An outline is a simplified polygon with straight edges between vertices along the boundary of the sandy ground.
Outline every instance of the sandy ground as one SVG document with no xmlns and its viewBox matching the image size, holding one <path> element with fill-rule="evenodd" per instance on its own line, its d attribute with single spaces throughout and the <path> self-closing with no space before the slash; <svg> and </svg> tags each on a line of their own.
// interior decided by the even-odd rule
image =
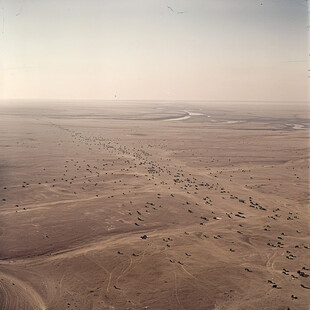
<svg viewBox="0 0 310 310">
<path fill-rule="evenodd" d="M 283 104 L 243 105 L 168 103 L 142 103 L 100 104 L 76 105 L 71 104 L 29 107 L 9 105 L 0 107 L 0 306 L 1 310 L 24 309 L 282 309 L 308 309 L 310 300 L 308 179 L 309 175 L 308 136 L 309 121 L 306 104 L 291 106 Z"/>
</svg>

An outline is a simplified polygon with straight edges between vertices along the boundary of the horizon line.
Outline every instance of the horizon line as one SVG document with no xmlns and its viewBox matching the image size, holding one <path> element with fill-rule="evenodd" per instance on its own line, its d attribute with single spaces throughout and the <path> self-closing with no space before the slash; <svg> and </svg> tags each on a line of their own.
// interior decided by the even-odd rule
<svg viewBox="0 0 310 310">
<path fill-rule="evenodd" d="M 189 102 L 187 101 L 196 102 L 251 102 L 268 102 L 281 103 L 279 102 L 286 103 L 310 103 L 310 100 L 271 100 L 249 99 L 250 100 L 244 99 L 240 100 L 218 99 L 113 99 L 83 99 L 77 99 L 71 98 L 73 99 L 40 98 L 7 98 L 3 99 L 0 99 L 0 102 L 9 101 L 41 101 L 64 102 L 82 102 L 89 101 L 96 102 L 100 101 L 111 102 L 140 102 L 144 101 L 153 102 Z"/>
</svg>

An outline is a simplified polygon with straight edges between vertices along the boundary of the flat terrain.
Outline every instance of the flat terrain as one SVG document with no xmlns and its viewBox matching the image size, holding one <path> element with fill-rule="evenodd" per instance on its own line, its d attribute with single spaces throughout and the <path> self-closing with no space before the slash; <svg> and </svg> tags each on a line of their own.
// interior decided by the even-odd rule
<svg viewBox="0 0 310 310">
<path fill-rule="evenodd" d="M 308 138 L 309 118 L 306 104 L 245 104 L 165 102 L 69 103 L 38 103 L 36 107 L 15 103 L 0 106 L 0 310 L 65 309 L 195 309 L 308 309 L 310 301 L 309 238 L 309 151 Z"/>
</svg>

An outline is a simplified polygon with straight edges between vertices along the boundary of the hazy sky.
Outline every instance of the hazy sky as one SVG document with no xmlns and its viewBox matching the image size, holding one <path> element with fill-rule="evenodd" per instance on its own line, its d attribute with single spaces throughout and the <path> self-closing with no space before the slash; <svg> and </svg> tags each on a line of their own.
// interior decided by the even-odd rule
<svg viewBox="0 0 310 310">
<path fill-rule="evenodd" d="M 223 100 L 306 100 L 308 84 L 308 3 L 303 0 L 82 0 L 0 0 L 1 7 L 0 60 L 0 99 L 14 98 L 31 99 L 113 99 L 115 95 L 120 99 Z M 176 11 L 169 10 L 168 5 Z"/>
</svg>

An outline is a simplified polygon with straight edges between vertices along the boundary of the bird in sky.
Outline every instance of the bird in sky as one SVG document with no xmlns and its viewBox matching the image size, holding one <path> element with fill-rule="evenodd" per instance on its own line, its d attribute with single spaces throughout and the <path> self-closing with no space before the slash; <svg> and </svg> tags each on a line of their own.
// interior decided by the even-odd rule
<svg viewBox="0 0 310 310">
<path fill-rule="evenodd" d="M 166 7 L 172 12 L 178 14 L 183 14 L 186 12 L 184 11 L 175 11 L 172 7 L 168 6 Z"/>
</svg>

